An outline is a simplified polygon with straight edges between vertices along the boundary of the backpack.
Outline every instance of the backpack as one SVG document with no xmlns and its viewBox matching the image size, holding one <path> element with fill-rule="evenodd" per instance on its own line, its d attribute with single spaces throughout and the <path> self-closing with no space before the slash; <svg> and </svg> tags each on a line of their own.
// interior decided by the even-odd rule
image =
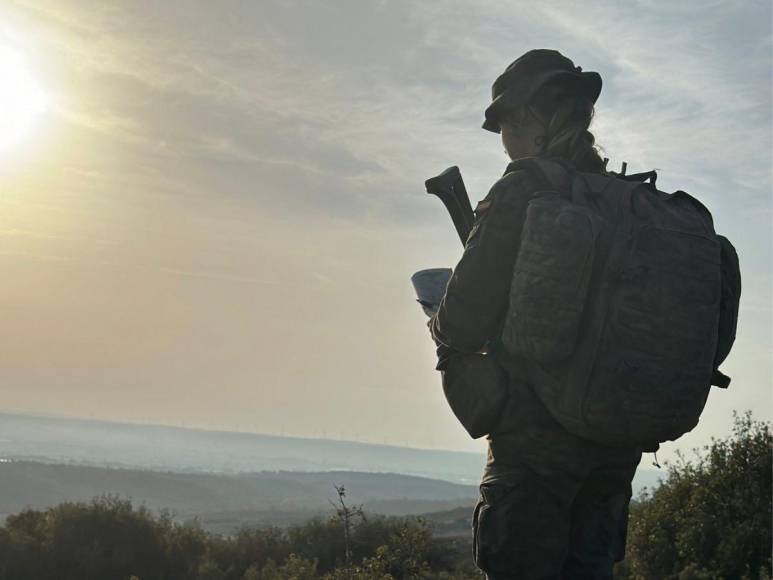
<svg viewBox="0 0 773 580">
<path fill-rule="evenodd" d="M 510 167 L 532 172 L 545 187 L 534 193 L 528 204 L 501 339 L 505 351 L 523 362 L 529 382 L 552 415 L 570 432 L 606 445 L 640 445 L 646 447 L 681 436 L 696 426 L 712 384 L 725 388 L 730 380 L 717 369 L 730 351 L 735 337 L 740 291 L 740 275 L 737 255 L 730 241 L 715 233 L 711 214 L 700 201 L 683 191 L 667 194 L 654 188 L 656 173 L 630 175 L 579 173 L 569 164 L 554 159 L 524 158 Z"/>
</svg>

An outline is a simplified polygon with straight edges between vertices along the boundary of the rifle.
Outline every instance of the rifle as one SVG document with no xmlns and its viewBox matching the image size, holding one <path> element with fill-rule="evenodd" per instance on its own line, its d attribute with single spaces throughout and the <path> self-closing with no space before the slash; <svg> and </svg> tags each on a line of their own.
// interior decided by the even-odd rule
<svg viewBox="0 0 773 580">
<path fill-rule="evenodd" d="M 437 196 L 443 203 L 450 216 L 463 246 L 466 242 L 474 223 L 474 215 L 465 186 L 458 167 L 453 165 L 440 174 L 425 181 L 425 187 L 428 193 Z M 418 301 L 428 316 L 432 316 L 439 304 L 452 273 L 450 268 L 435 268 L 418 271 L 412 277 L 412 282 L 418 297 Z"/>
<path fill-rule="evenodd" d="M 478 438 L 494 430 L 505 407 L 508 395 L 507 375 L 492 357 L 479 354 L 465 354 L 457 353 L 451 358 L 452 349 L 439 343 L 438 354 L 443 365 L 442 380 L 444 394 L 452 411 L 471 437 Z M 453 166 L 425 182 L 427 192 L 438 197 L 443 203 L 450 215 L 463 246 L 465 245 L 474 223 L 474 214 L 458 166 Z M 448 268 L 437 268 L 419 271 L 411 277 L 419 302 L 427 315 L 432 317 L 439 307 L 453 271 Z"/>
</svg>

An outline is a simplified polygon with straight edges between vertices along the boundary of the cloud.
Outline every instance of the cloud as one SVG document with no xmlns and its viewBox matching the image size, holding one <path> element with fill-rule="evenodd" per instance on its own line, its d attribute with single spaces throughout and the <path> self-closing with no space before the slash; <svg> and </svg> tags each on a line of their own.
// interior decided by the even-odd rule
<svg viewBox="0 0 773 580">
<path fill-rule="evenodd" d="M 10 228 L 6 229 L 0 229 L 0 236 L 28 238 L 47 240 L 68 241 L 85 241 L 92 244 L 107 246 L 115 246 L 117 242 L 110 240 L 94 238 L 87 238 L 54 234 L 16 228 Z"/>
<path fill-rule="evenodd" d="M 415 268 L 453 264 L 459 245 L 440 205 L 423 192 L 424 179 L 455 163 L 461 166 L 473 201 L 482 197 L 507 164 L 499 137 L 479 128 L 493 79 L 516 57 L 532 47 L 554 47 L 605 78 L 594 130 L 615 168 L 625 159 L 632 170 L 658 168 L 664 189 L 688 189 L 710 205 L 719 227 L 735 241 L 743 261 L 747 335 L 770 351 L 771 175 L 771 8 L 769 3 L 627 1 L 537 3 L 524 1 L 416 2 L 405 0 L 265 1 L 96 3 L 86 0 L 8 2 L 8 23 L 28 32 L 57 96 L 57 148 L 3 198 L 5 238 L 14 242 L 13 256 L 73 260 L 73 268 L 28 267 L 22 262 L 16 297 L 40 279 L 53 288 L 76 288 L 100 338 L 104 321 L 116 316 L 135 321 L 133 309 L 146 305 L 135 332 L 174 335 L 158 369 L 133 362 L 128 375 L 100 377 L 122 385 L 139 375 L 140 388 L 184 389 L 198 406 L 226 421 L 235 411 L 206 396 L 211 377 L 241 385 L 246 402 L 261 407 L 253 386 L 269 384 L 310 412 L 334 399 L 341 404 L 365 386 L 380 399 L 356 411 L 362 419 L 412 432 L 403 412 L 405 397 L 430 384 L 419 410 L 458 448 L 471 445 L 444 418 L 423 323 L 407 278 Z M 766 369 L 752 356 L 740 379 L 760 391 Z M 212 332 L 216 331 L 223 364 L 210 360 Z M 49 310 L 66 312 L 72 300 L 64 292 Z M 267 429 L 283 418 L 271 409 L 264 414 Z M 734 401 L 741 406 L 751 400 L 739 390 Z M 176 311 L 174 324 L 161 315 Z"/>
<path fill-rule="evenodd" d="M 70 262 L 74 259 L 72 257 L 55 255 L 47 255 L 21 251 L 10 251 L 0 250 L 0 256 L 19 257 L 31 260 L 43 262 L 56 262 L 61 263 L 66 262 Z"/>
<path fill-rule="evenodd" d="M 769 205 L 766 192 L 771 188 L 771 97 L 770 86 L 771 42 L 769 26 L 771 9 L 769 3 L 755 2 L 747 12 L 721 1 L 707 7 L 703 2 L 627 4 L 600 2 L 577 9 L 575 4 L 543 4 L 538 7 L 549 26 L 559 28 L 587 53 L 603 71 L 605 86 L 600 102 L 602 133 L 607 134 L 612 147 L 621 149 L 642 163 L 664 165 L 678 178 L 688 179 L 692 176 L 705 176 L 709 188 L 719 190 L 731 188 L 748 189 L 757 207 Z M 637 25 L 624 27 L 620 34 L 606 34 L 599 32 L 614 30 L 632 13 L 636 13 Z"/>
<path fill-rule="evenodd" d="M 159 271 L 177 276 L 199 278 L 217 281 L 222 281 L 258 285 L 276 285 L 277 281 L 266 280 L 222 273 L 209 271 L 188 271 L 165 267 L 160 267 Z"/>
</svg>

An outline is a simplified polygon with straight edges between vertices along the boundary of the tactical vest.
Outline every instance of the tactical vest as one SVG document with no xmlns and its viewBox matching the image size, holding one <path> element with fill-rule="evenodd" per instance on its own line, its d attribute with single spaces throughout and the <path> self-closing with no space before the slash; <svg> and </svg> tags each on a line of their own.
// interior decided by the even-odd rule
<svg viewBox="0 0 773 580">
<path fill-rule="evenodd" d="M 528 205 L 510 291 L 510 303 L 501 338 L 504 349 L 524 362 L 529 383 L 554 417 L 571 433 L 608 445 L 646 445 L 675 439 L 696 426 L 712 384 L 725 388 L 730 380 L 717 370 L 731 349 L 736 330 L 740 281 L 737 254 L 728 240 L 715 233 L 711 214 L 703 204 L 685 192 L 663 193 L 650 184 L 617 176 L 577 172 L 556 160 L 527 158 L 514 163 L 512 169 L 526 169 L 537 176 L 545 188 L 535 193 Z"/>
</svg>

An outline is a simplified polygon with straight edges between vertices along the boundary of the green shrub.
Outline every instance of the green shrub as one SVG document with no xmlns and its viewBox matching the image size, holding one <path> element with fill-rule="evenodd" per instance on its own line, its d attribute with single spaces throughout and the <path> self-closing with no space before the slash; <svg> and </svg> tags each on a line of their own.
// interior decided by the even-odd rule
<svg viewBox="0 0 773 580">
<path fill-rule="evenodd" d="M 756 580 L 769 576 L 771 565 L 771 495 L 773 491 L 771 487 L 771 430 L 767 423 L 753 420 L 748 413 L 736 418 L 731 437 L 712 441 L 694 461 L 688 461 L 680 456 L 675 464 L 669 467 L 667 479 L 654 492 L 646 492 L 632 504 L 626 563 L 621 570 L 626 577 L 638 580 L 672 580 L 733 579 Z"/>
<path fill-rule="evenodd" d="M 155 517 L 142 507 L 134 509 L 129 501 L 109 496 L 97 498 L 90 503 L 64 503 L 44 511 L 26 510 L 8 517 L 0 535 L 0 579 L 28 578 L 60 580 L 92 578 L 128 578 L 133 575 L 142 578 L 163 577 L 168 580 L 189 579 L 196 576 L 199 561 L 205 549 L 206 535 L 197 527 L 174 523 L 167 513 Z"/>
</svg>

